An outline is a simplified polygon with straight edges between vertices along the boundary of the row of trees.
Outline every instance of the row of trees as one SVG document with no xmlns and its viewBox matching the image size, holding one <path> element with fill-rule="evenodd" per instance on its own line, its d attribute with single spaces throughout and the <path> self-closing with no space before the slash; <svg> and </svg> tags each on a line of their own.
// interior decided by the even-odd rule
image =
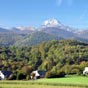
<svg viewBox="0 0 88 88">
<path fill-rule="evenodd" d="M 36 46 L 28 47 L 16 47 L 12 46 L 8 47 L 0 47 L 0 70 L 9 70 L 13 71 L 13 72 L 17 79 L 21 79 L 19 78 L 20 74 L 27 76 L 26 77 L 26 79 L 28 79 L 31 77 L 29 76 L 32 71 L 37 69 L 40 70 L 47 70 L 46 77 L 55 77 L 64 76 L 66 74 L 82 74 L 83 71 L 86 66 L 88 66 L 88 44 L 83 43 L 75 40 L 62 40 L 60 41 L 56 41 L 44 42 Z"/>
</svg>

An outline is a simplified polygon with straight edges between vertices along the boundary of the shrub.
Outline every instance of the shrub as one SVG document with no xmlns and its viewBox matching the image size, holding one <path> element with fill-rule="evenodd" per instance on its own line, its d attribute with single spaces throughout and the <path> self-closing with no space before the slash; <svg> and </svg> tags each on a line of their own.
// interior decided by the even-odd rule
<svg viewBox="0 0 88 88">
<path fill-rule="evenodd" d="M 63 68 L 63 69 L 68 76 L 71 72 L 71 66 L 69 65 L 65 65 Z"/>
<path fill-rule="evenodd" d="M 72 69 L 71 74 L 75 74 L 80 75 L 80 70 L 78 69 Z"/>
<path fill-rule="evenodd" d="M 58 74 L 59 77 L 65 77 L 65 72 L 63 71 L 59 71 Z"/>
<path fill-rule="evenodd" d="M 26 79 L 26 75 L 25 75 L 22 73 L 18 73 L 17 76 L 17 80 L 21 80 Z"/>
<path fill-rule="evenodd" d="M 32 71 L 33 70 L 31 66 L 24 66 L 21 70 L 21 72 L 25 75 L 30 75 Z"/>
<path fill-rule="evenodd" d="M 72 65 L 71 68 L 71 74 L 75 74 L 80 75 L 81 74 L 81 70 L 80 65 Z"/>
<path fill-rule="evenodd" d="M 54 78 L 65 77 L 65 72 L 63 71 L 59 71 L 55 73 L 51 71 L 48 71 L 45 76 L 47 78 Z"/>
</svg>

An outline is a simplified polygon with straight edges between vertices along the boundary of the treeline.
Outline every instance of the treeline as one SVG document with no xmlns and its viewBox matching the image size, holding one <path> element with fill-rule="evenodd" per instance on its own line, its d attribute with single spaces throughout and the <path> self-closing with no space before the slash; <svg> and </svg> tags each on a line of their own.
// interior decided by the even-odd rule
<svg viewBox="0 0 88 88">
<path fill-rule="evenodd" d="M 51 77 L 57 77 L 64 76 L 66 74 L 76 74 L 81 75 L 85 67 L 88 66 L 88 44 L 74 40 L 66 40 L 54 41 L 55 40 L 48 42 L 44 42 L 36 46 L 22 47 L 16 47 L 12 46 L 8 47 L 0 47 L 0 70 L 9 70 L 13 72 L 13 76 L 12 77 L 17 79 L 21 79 L 22 77 L 26 77 L 24 78 L 29 79 L 32 71 L 38 69 L 38 70 L 42 70 L 47 71 L 46 76 L 46 77 L 50 78 Z"/>
</svg>

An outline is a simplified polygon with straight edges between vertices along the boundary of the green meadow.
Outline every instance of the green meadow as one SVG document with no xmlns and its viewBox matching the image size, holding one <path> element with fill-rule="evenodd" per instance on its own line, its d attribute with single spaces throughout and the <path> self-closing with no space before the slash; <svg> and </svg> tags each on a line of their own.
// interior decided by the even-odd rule
<svg viewBox="0 0 88 88">
<path fill-rule="evenodd" d="M 61 78 L 47 79 L 43 79 L 33 80 L 29 81 L 31 80 L 27 81 L 23 80 L 19 81 L 17 80 L 13 81 L 7 80 L 0 81 L 0 88 L 88 88 L 88 77 L 82 76 L 67 76 L 69 77 Z"/>
</svg>

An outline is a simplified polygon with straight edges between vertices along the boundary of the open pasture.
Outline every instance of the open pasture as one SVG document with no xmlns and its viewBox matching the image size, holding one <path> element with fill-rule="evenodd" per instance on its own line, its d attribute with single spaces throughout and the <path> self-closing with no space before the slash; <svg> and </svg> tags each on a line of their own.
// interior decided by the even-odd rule
<svg viewBox="0 0 88 88">
<path fill-rule="evenodd" d="M 15 80 L 17 81 L 12 81 L 6 80 L 0 81 L 0 88 L 88 88 L 88 77 L 80 76 L 72 76 L 70 77 L 61 78 L 49 79 L 43 79 L 28 81 L 21 81 Z"/>
</svg>

